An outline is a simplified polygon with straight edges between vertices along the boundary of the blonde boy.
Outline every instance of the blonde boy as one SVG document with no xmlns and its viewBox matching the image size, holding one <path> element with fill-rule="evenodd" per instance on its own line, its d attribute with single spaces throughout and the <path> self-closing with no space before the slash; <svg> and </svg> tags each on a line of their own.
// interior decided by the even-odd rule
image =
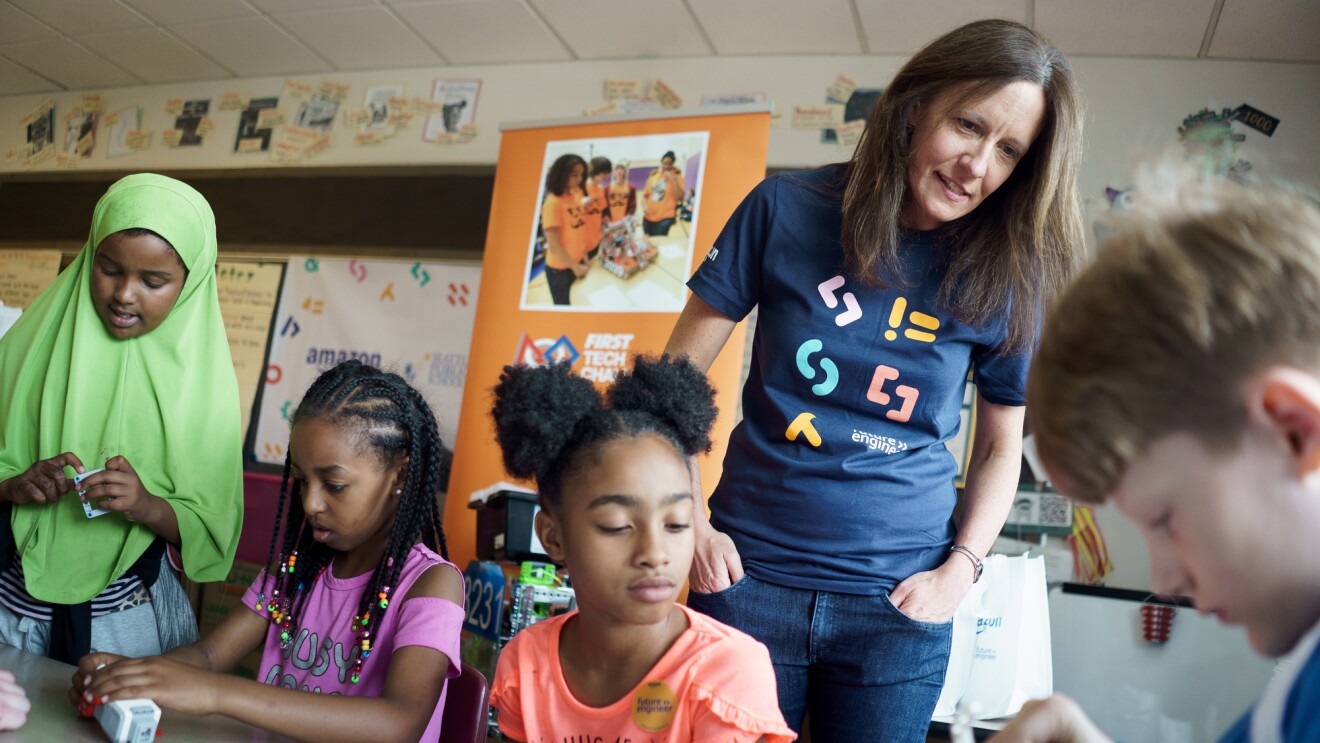
<svg viewBox="0 0 1320 743">
<path fill-rule="evenodd" d="M 1079 501 L 1098 503 L 1107 499 L 1141 528 L 1151 554 L 1151 585 L 1156 592 L 1191 596 L 1198 610 L 1245 629 L 1252 647 L 1268 656 L 1292 652 L 1296 659 L 1222 741 L 1320 741 L 1320 658 L 1315 649 L 1320 622 L 1320 215 L 1314 203 L 1279 189 L 1240 186 L 1227 181 L 1200 179 L 1164 187 L 1142 187 L 1142 203 L 1122 220 L 1092 266 L 1081 275 L 1048 318 L 1028 384 L 1028 410 L 1042 459 L 1059 489 Z M 1028 705 L 995 742 L 1108 741 L 1069 699 L 1057 697 Z"/>
</svg>

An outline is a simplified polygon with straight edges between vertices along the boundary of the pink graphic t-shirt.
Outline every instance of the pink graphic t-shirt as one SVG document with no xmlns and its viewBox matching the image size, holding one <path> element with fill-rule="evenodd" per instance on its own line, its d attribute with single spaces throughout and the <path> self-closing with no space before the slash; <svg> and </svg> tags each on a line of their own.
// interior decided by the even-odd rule
<svg viewBox="0 0 1320 743">
<path fill-rule="evenodd" d="M 680 605 L 691 623 L 636 688 L 610 706 L 595 708 L 579 702 L 566 685 L 559 656 L 559 639 L 563 626 L 577 616 L 575 612 L 541 622 L 519 632 L 500 653 L 490 703 L 497 708 L 500 729 L 507 737 L 526 743 L 558 743 L 562 741 L 603 741 L 625 743 L 677 743 L 691 741 L 730 743 L 750 743 L 764 736 L 768 743 L 789 743 L 797 737 L 784 721 L 778 706 L 775 676 L 767 649 L 752 637 Z"/>
<path fill-rule="evenodd" d="M 378 629 L 373 632 L 371 654 L 363 664 L 357 685 L 350 682 L 352 667 L 360 651 L 351 623 L 372 573 L 342 579 L 336 578 L 328 568 L 313 586 L 300 613 L 293 641 L 287 652 L 280 649 L 279 633 L 273 625 L 267 634 L 258 680 L 271 685 L 320 693 L 356 696 L 381 696 L 394 650 L 408 646 L 428 647 L 440 651 L 449 661 L 447 680 L 458 676 L 461 670 L 460 632 L 464 614 L 461 606 L 441 598 L 417 597 L 389 606 Z M 408 553 L 392 596 L 405 596 L 422 572 L 440 564 L 457 571 L 456 567 L 420 543 Z M 274 585 L 263 571 L 244 594 L 243 604 L 269 621 L 267 607 L 256 608 L 258 591 L 270 596 Z M 442 713 L 448 687 L 446 683 L 421 740 L 438 741 Z"/>
</svg>

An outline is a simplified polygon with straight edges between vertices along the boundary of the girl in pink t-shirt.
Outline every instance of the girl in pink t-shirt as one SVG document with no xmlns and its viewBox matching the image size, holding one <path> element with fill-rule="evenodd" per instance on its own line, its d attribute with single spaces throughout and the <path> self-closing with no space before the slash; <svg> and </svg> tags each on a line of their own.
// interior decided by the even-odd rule
<svg viewBox="0 0 1320 743">
<path fill-rule="evenodd" d="M 741 743 L 791 741 L 796 737 L 779 712 L 774 674 L 767 649 L 750 636 L 675 604 L 693 558 L 692 512 L 701 505 L 693 497 L 686 459 L 710 448 L 709 429 L 716 415 L 711 385 L 687 360 L 637 358 L 634 372 L 621 375 L 603 398 L 590 381 L 572 375 L 567 364 L 540 368 L 506 367 L 495 392 L 493 415 L 507 470 L 516 477 L 535 478 L 542 506 L 534 525 L 547 554 L 568 568 L 579 611 L 538 623 L 517 634 L 500 654 L 491 696 L 505 737 L 526 743 L 557 743 L 565 740 L 654 742 L 713 741 Z"/>
<path fill-rule="evenodd" d="M 421 395 L 400 377 L 351 360 L 319 375 L 291 417 L 291 437 L 267 567 L 243 596 L 248 611 L 233 610 L 207 637 L 164 654 L 135 660 L 98 652 L 82 658 L 70 697 L 77 704 L 149 697 L 160 706 L 194 714 L 222 714 L 294 739 L 327 741 L 438 741 L 447 680 L 460 674 L 459 636 L 463 615 L 463 576 L 447 559 L 437 497 L 447 482 L 450 455 L 441 442 L 433 413 Z M 263 647 L 259 679 L 252 681 L 227 674 L 243 657 Z"/>
</svg>

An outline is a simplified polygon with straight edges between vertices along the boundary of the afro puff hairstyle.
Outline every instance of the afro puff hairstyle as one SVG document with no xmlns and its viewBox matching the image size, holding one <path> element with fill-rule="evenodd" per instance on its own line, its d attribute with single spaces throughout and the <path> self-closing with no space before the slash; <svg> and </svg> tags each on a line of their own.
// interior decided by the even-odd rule
<svg viewBox="0 0 1320 743">
<path fill-rule="evenodd" d="M 684 458 L 711 449 L 710 430 L 717 414 L 713 389 L 705 375 L 684 358 L 636 357 L 633 371 L 620 374 L 603 396 L 592 382 L 572 374 L 569 364 L 558 364 L 544 367 L 506 366 L 495 389 L 492 415 L 507 472 L 518 478 L 535 478 L 542 506 L 559 512 L 564 481 L 590 460 L 587 455 L 610 441 L 653 433 L 668 441 Z"/>
</svg>

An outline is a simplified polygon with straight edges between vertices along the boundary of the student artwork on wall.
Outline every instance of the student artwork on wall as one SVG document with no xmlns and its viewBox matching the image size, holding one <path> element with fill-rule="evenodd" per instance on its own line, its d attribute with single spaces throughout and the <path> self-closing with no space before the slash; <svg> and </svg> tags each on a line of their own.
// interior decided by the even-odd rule
<svg viewBox="0 0 1320 743">
<path fill-rule="evenodd" d="M 55 109 L 53 101 L 49 100 L 39 106 L 24 119 L 28 149 L 30 155 L 34 157 L 42 153 L 50 154 L 48 150 L 53 152 L 55 132 Z"/>
<path fill-rule="evenodd" d="M 98 111 L 86 111 L 81 107 L 77 107 L 70 110 L 65 119 L 65 135 L 61 151 L 65 154 L 85 159 L 91 157 L 95 142 L 95 136 L 98 120 Z"/>
<path fill-rule="evenodd" d="M 697 132 L 551 141 L 545 147 L 535 201 L 527 205 L 530 229 L 521 310 L 600 312 L 680 312 L 686 299 L 685 282 L 690 274 L 709 133 Z M 567 293 L 568 303 L 557 302 L 550 282 L 571 279 L 551 240 L 559 240 L 566 255 L 580 262 L 579 274 Z M 601 185 L 588 185 L 590 164 L 596 157 L 609 160 L 608 175 Z M 567 178 L 580 170 L 579 188 L 555 195 L 555 188 L 568 188 Z M 663 156 L 673 152 L 672 168 L 661 173 Z M 554 225 L 555 234 L 547 234 L 547 220 Z M 615 166 L 622 166 L 620 181 Z"/>
<path fill-rule="evenodd" d="M 854 122 L 865 122 L 874 106 L 883 93 L 883 88 L 857 88 L 852 91 L 846 101 L 831 100 L 827 95 L 827 103 L 843 103 L 844 107 L 843 118 L 844 127 Z M 839 143 L 838 134 L 834 128 L 826 128 L 821 130 L 821 143 L 826 144 L 834 144 Z M 853 139 L 853 145 L 857 140 Z"/>
<path fill-rule="evenodd" d="M 127 155 L 138 150 L 129 146 L 129 133 L 141 130 L 143 110 L 141 106 L 130 106 L 107 113 L 105 123 L 109 128 L 106 150 L 107 157 L 115 158 Z"/>
<path fill-rule="evenodd" d="M 216 284 L 220 307 L 239 388 L 239 397 L 242 413 L 242 432 L 246 441 L 250 417 L 265 361 L 270 327 L 285 266 L 275 263 L 225 261 L 216 266 Z"/>
<path fill-rule="evenodd" d="M 267 110 L 277 110 L 279 97 L 251 98 L 247 107 L 240 114 L 234 148 L 234 153 L 267 152 L 270 148 L 273 126 L 261 119 L 261 112 Z"/>
<path fill-rule="evenodd" d="M 475 265 L 323 258 L 297 255 L 289 259 L 274 325 L 257 425 L 254 455 L 259 462 L 282 465 L 289 436 L 288 415 L 300 397 L 320 373 L 351 358 L 401 375 L 423 393 L 435 412 L 443 441 L 453 442 L 467 366 L 481 268 Z"/>
<path fill-rule="evenodd" d="M 466 127 L 474 127 L 481 84 L 480 79 L 436 79 L 433 84 L 431 99 L 441 104 L 439 112 L 429 117 L 423 132 L 424 141 L 435 142 L 444 134 L 458 134 Z"/>
<path fill-rule="evenodd" d="M 298 112 L 294 119 L 294 126 L 301 128 L 312 129 L 322 133 L 327 132 L 333 123 L 339 108 L 339 101 L 316 94 L 300 104 Z"/>
<path fill-rule="evenodd" d="M 390 100 L 401 98 L 404 94 L 404 86 L 400 84 L 378 84 L 367 87 L 364 104 L 370 114 L 360 128 L 363 133 L 393 133 L 394 125 L 390 123 Z"/>
<path fill-rule="evenodd" d="M 176 118 L 173 127 L 180 132 L 179 138 L 176 146 L 183 147 L 193 147 L 200 146 L 209 132 L 204 123 L 210 120 L 206 118 L 209 111 L 210 99 L 185 100 L 182 110 Z"/>
</svg>

